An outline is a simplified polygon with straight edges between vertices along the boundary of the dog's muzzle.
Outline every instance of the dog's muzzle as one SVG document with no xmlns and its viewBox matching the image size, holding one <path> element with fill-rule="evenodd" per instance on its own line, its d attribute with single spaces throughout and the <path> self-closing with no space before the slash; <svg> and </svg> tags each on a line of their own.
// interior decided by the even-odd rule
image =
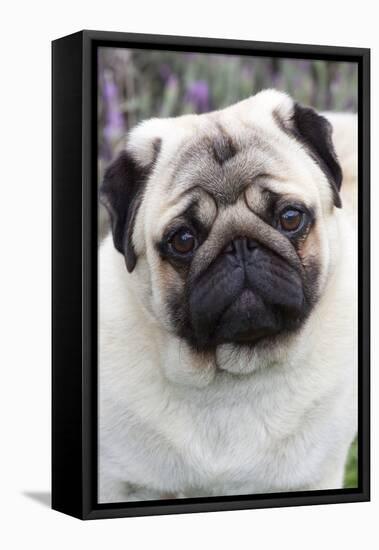
<svg viewBox="0 0 379 550">
<path fill-rule="evenodd" d="M 196 344 L 200 347 L 211 347 L 228 342 L 253 344 L 266 337 L 296 326 L 301 318 L 304 307 L 304 296 L 301 274 L 283 258 L 257 241 L 243 237 L 238 237 L 229 243 L 210 266 L 196 278 L 190 291 L 189 302 L 190 321 Z"/>
</svg>

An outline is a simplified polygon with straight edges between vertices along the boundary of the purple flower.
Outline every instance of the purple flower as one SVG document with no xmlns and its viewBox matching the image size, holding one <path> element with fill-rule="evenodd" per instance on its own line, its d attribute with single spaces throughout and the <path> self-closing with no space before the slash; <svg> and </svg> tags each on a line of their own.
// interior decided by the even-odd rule
<svg viewBox="0 0 379 550">
<path fill-rule="evenodd" d="M 336 87 L 338 87 L 344 84 L 341 73 L 339 71 L 335 76 L 333 81 L 333 85 Z"/>
<path fill-rule="evenodd" d="M 118 138 L 124 130 L 124 123 L 119 104 L 119 95 L 117 86 L 113 79 L 113 75 L 105 72 L 103 82 L 103 92 L 105 115 L 104 135 L 110 140 Z"/>
<path fill-rule="evenodd" d="M 207 82 L 203 80 L 198 80 L 193 82 L 188 86 L 187 91 L 185 96 L 185 100 L 193 106 L 194 110 L 198 113 L 202 113 L 206 112 L 210 110 L 210 99 L 209 88 Z"/>
<path fill-rule="evenodd" d="M 311 62 L 308 60 L 303 59 L 299 59 L 298 61 L 297 59 L 297 66 L 299 70 L 305 73 L 309 72 Z"/>
<path fill-rule="evenodd" d="M 178 87 L 179 83 L 178 78 L 173 74 L 171 74 L 168 79 L 167 81 L 167 85 L 168 89 L 176 91 Z"/>
<path fill-rule="evenodd" d="M 293 77 L 291 83 L 294 91 L 301 90 L 303 87 L 304 82 L 304 78 L 302 74 L 296 73 Z"/>
<path fill-rule="evenodd" d="M 164 63 L 160 65 L 159 69 L 159 73 L 163 81 L 166 82 L 171 78 L 173 74 L 169 64 L 165 63 Z"/>
<path fill-rule="evenodd" d="M 241 71 L 241 75 L 244 80 L 248 81 L 252 81 L 252 80 L 254 76 L 254 71 L 250 66 L 246 66 L 246 65 L 242 67 Z"/>
<path fill-rule="evenodd" d="M 276 88 L 280 89 L 282 86 L 283 82 L 283 78 L 282 74 L 278 72 L 273 75 L 272 75 L 271 79 L 272 81 L 270 85 L 274 88 Z"/>
</svg>

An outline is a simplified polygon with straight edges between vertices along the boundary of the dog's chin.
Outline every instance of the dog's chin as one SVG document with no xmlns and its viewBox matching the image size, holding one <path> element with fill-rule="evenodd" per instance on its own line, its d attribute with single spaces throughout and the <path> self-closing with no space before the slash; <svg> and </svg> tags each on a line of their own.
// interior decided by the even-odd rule
<svg viewBox="0 0 379 550">
<path fill-rule="evenodd" d="M 280 334 L 274 336 L 268 335 L 262 336 L 246 337 L 246 341 L 242 338 L 238 341 L 225 343 L 218 345 L 215 350 L 215 360 L 217 368 L 222 371 L 226 371 L 233 374 L 240 375 L 249 374 L 255 371 L 268 368 L 277 364 L 282 361 L 288 350 L 288 346 L 291 336 L 282 338 Z"/>
<path fill-rule="evenodd" d="M 233 336 L 216 338 L 213 344 L 214 349 L 218 348 L 225 345 L 234 347 L 238 350 L 245 349 L 251 351 L 255 349 L 257 351 L 265 349 L 271 346 L 275 345 L 276 340 L 280 339 L 280 333 L 274 329 L 268 328 L 254 328 L 239 332 L 236 332 Z"/>
<path fill-rule="evenodd" d="M 292 332 L 296 324 L 288 322 L 286 328 L 274 310 L 264 307 L 262 301 L 249 291 L 244 291 L 240 297 L 225 313 L 220 320 L 214 335 L 216 366 L 221 370 L 237 374 L 247 374 L 257 370 L 266 368 L 277 363 L 282 359 L 292 339 Z M 292 330 L 287 330 L 290 325 Z"/>
</svg>

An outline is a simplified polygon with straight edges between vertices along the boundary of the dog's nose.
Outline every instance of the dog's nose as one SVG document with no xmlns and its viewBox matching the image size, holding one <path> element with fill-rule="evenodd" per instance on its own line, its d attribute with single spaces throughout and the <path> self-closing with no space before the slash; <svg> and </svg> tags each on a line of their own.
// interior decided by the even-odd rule
<svg viewBox="0 0 379 550">
<path fill-rule="evenodd" d="M 258 247 L 258 242 L 253 239 L 250 239 L 246 237 L 237 237 L 230 242 L 224 249 L 224 253 L 228 254 L 232 254 L 236 255 L 240 257 L 244 257 L 248 253 Z"/>
</svg>

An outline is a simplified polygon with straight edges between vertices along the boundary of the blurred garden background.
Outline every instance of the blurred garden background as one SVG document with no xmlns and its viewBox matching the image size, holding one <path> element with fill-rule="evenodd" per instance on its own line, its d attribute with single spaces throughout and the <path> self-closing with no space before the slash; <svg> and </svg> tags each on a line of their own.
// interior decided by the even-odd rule
<svg viewBox="0 0 379 550">
<path fill-rule="evenodd" d="M 190 113 L 202 113 L 225 107 L 266 88 L 276 88 L 289 94 L 297 101 L 323 111 L 344 111 L 357 112 L 357 64 L 352 63 L 312 60 L 211 54 L 114 48 L 98 49 L 98 181 L 101 182 L 105 168 L 122 146 L 126 133 L 140 121 L 152 117 L 167 117 Z M 346 468 L 345 487 L 357 487 L 357 446 L 355 441 L 351 449 Z M 107 232 L 108 218 L 101 206 L 99 216 L 99 232 L 101 237 Z"/>
<path fill-rule="evenodd" d="M 98 106 L 99 160 L 106 163 L 110 161 L 119 142 L 131 128 L 141 120 L 152 117 L 167 117 L 190 113 L 201 113 L 225 107 L 266 88 L 275 88 L 289 93 L 295 100 L 320 110 L 357 111 L 357 64 L 325 61 L 193 53 L 112 48 L 100 48 L 98 59 Z"/>
</svg>

